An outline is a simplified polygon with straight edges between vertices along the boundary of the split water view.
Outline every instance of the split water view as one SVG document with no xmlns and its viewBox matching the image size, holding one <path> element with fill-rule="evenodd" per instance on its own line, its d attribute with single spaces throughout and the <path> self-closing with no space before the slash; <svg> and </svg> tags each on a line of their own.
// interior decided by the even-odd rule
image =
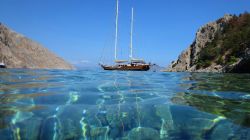
<svg viewBox="0 0 250 140">
<path fill-rule="evenodd" d="M 250 1 L 244 0 L 140 0 L 0 0 L 0 140 L 250 140 Z"/>
<path fill-rule="evenodd" d="M 116 71 L 110 72 L 99 70 L 64 71 L 50 70 L 0 70 L 1 80 L 1 107 L 0 111 L 1 115 L 0 135 L 2 139 L 98 139 L 102 140 L 107 139 L 156 139 L 210 139 L 249 139 L 250 135 L 250 124 L 249 120 L 250 108 L 250 74 L 217 74 L 195 73 L 172 73 L 138 72 L 120 72 Z"/>
</svg>

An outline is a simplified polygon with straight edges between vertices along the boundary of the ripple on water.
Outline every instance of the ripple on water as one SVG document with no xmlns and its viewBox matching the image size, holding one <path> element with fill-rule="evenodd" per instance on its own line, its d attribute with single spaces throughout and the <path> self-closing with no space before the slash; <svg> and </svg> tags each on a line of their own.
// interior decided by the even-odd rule
<svg viewBox="0 0 250 140">
<path fill-rule="evenodd" d="M 97 139 L 174 139 L 250 139 L 250 106 L 249 102 L 250 96 L 250 74 L 244 74 L 180 73 L 146 72 L 129 72 L 90 70 L 67 71 L 53 70 L 42 70 L 6 69 L 0 71 L 0 135 L 1 139 Z"/>
</svg>

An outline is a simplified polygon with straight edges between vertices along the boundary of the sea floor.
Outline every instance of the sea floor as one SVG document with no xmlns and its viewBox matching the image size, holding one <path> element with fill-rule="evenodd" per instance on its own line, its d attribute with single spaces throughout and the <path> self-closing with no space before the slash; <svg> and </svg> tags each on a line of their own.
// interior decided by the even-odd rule
<svg viewBox="0 0 250 140">
<path fill-rule="evenodd" d="M 46 70 L 29 70 L 1 69 L 0 74 L 0 140 L 7 140 L 89 140 L 199 140 L 239 140 L 250 139 L 250 74 L 225 74 L 203 73 L 176 73 L 154 72 L 125 72 L 96 70 L 90 69 L 74 71 Z"/>
</svg>

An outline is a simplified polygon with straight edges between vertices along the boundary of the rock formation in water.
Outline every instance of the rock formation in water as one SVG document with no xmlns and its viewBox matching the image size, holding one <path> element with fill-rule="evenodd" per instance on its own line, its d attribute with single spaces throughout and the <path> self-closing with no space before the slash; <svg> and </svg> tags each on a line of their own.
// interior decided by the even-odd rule
<svg viewBox="0 0 250 140">
<path fill-rule="evenodd" d="M 172 62 L 172 64 L 168 67 L 166 71 L 175 72 L 181 72 L 185 71 L 194 72 L 227 72 L 246 73 L 250 73 L 250 13 L 245 13 L 238 16 L 232 15 L 226 15 L 214 22 L 209 23 L 199 29 L 196 35 L 195 41 L 191 44 L 189 48 L 182 52 L 178 59 L 178 60 Z"/>
<path fill-rule="evenodd" d="M 0 22 L 0 62 L 3 61 L 7 67 L 8 68 L 20 68 L 41 69 L 73 69 L 73 66 L 66 62 L 61 58 L 57 56 L 39 44 L 11 30 L 2 24 Z"/>
</svg>

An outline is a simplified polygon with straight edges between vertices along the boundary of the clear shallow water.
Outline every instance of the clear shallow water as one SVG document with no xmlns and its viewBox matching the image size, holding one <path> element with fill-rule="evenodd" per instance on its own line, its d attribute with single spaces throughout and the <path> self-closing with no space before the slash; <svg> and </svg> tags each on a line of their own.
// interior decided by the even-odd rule
<svg viewBox="0 0 250 140">
<path fill-rule="evenodd" d="M 250 139 L 250 75 L 246 74 L 217 74 L 195 73 L 128 72 L 93 70 L 70 71 L 42 70 L 37 71 L 27 70 L 0 70 L 0 136 L 1 140 L 38 139 L 44 140 L 71 139 L 94 140 L 115 139 L 130 140 L 141 139 L 156 140 L 160 139 L 181 140 L 187 140 L 216 139 L 221 140 L 236 139 Z"/>
</svg>

